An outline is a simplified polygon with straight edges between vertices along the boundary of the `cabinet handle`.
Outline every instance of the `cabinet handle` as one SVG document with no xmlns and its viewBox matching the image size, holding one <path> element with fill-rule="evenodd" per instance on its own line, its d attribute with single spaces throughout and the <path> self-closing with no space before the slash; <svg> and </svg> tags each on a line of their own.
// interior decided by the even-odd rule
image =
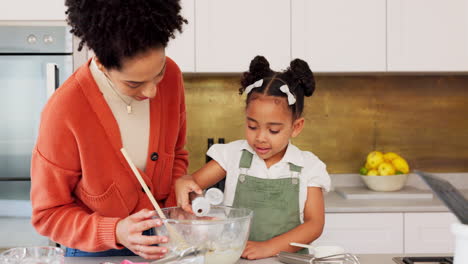
<svg viewBox="0 0 468 264">
<path fill-rule="evenodd" d="M 46 86 L 47 98 L 50 98 L 59 85 L 59 81 L 58 74 L 59 70 L 56 63 L 47 63 L 46 66 Z"/>
</svg>

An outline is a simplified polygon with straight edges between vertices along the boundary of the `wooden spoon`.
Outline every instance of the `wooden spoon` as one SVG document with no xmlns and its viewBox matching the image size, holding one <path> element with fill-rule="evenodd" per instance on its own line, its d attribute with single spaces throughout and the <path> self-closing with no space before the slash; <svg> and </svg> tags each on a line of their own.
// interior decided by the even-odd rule
<svg viewBox="0 0 468 264">
<path fill-rule="evenodd" d="M 121 148 L 121 152 L 125 158 L 127 162 L 131 168 L 134 174 L 150 200 L 153 206 L 156 210 L 158 214 L 161 219 L 167 219 L 148 187 L 142 177 L 138 170 L 130 158 L 128 154 L 124 148 Z M 176 242 L 179 247 L 180 245 L 183 249 L 190 248 L 186 242 L 183 238 L 170 224 L 165 221 L 164 222 L 169 234 L 171 238 Z"/>
</svg>

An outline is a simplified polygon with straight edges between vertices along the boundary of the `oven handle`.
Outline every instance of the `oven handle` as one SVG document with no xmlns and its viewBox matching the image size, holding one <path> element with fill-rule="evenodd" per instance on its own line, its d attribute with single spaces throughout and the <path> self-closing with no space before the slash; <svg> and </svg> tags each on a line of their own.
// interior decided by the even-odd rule
<svg viewBox="0 0 468 264">
<path fill-rule="evenodd" d="M 46 86 L 47 98 L 50 98 L 59 85 L 59 70 L 56 63 L 47 63 L 46 66 Z"/>
</svg>

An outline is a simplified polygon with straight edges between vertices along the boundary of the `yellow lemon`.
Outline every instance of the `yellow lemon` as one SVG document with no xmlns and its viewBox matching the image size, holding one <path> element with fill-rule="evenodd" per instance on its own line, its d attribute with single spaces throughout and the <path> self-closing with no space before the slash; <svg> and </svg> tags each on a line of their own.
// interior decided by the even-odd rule
<svg viewBox="0 0 468 264">
<path fill-rule="evenodd" d="M 394 175 L 395 175 L 395 170 L 394 166 L 390 163 L 386 162 L 382 162 L 378 167 L 378 171 L 381 176 Z"/>
<path fill-rule="evenodd" d="M 385 161 L 390 162 L 394 159 L 396 158 L 400 158 L 401 157 L 397 154 L 393 152 L 388 152 L 386 153 L 385 153 L 383 157 Z"/>
<path fill-rule="evenodd" d="M 378 176 L 378 171 L 374 169 L 370 170 L 369 170 L 367 174 L 367 176 Z"/>
<path fill-rule="evenodd" d="M 369 163 L 367 161 L 364 167 L 368 170 L 371 170 L 372 169 Z"/>
<path fill-rule="evenodd" d="M 380 164 L 381 163 L 384 161 L 382 152 L 378 151 L 373 151 L 369 153 L 367 157 L 367 163 L 368 163 L 370 168 L 372 169 L 376 169 Z"/>
<path fill-rule="evenodd" d="M 407 174 L 409 171 L 409 166 L 405 159 L 401 158 L 396 158 L 392 160 L 392 163 L 396 170 L 400 171 L 404 174 Z"/>
</svg>

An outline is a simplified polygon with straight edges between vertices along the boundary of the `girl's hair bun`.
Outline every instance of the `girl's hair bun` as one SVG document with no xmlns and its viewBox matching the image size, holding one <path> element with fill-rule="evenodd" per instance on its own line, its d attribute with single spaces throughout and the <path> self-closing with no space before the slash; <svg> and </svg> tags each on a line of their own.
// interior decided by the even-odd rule
<svg viewBox="0 0 468 264">
<path fill-rule="evenodd" d="M 311 96 L 315 89 L 315 80 L 312 72 L 308 64 L 304 60 L 298 59 L 294 59 L 290 64 L 290 66 L 288 70 L 295 87 L 298 87 L 295 89 L 303 89 L 305 96 Z"/>
<path fill-rule="evenodd" d="M 266 58 L 262 56 L 256 56 L 251 62 L 249 67 L 249 71 L 248 72 L 244 72 L 241 81 L 242 88 L 240 89 L 240 93 L 242 93 L 245 87 L 259 80 L 271 75 L 273 71 L 270 69 L 270 65 Z"/>
</svg>

